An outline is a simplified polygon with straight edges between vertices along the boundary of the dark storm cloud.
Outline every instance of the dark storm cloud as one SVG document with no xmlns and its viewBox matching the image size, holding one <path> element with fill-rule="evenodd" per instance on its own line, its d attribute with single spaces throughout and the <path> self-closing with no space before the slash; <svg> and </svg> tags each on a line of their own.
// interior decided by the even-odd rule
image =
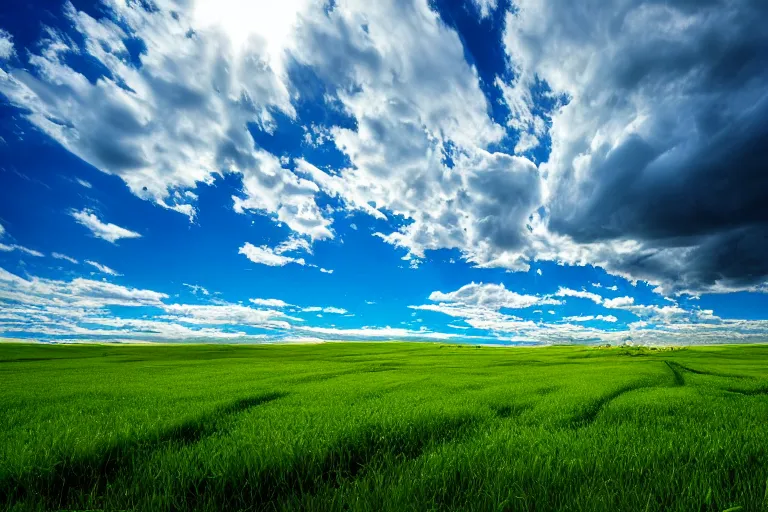
<svg viewBox="0 0 768 512">
<path fill-rule="evenodd" d="M 667 291 L 698 291 L 720 287 L 748 287 L 762 283 L 768 276 L 768 108 L 768 2 L 753 0 L 712 2 L 632 2 L 590 3 L 550 2 L 545 8 L 548 25 L 540 41 L 525 40 L 510 32 L 510 39 L 524 48 L 516 52 L 535 70 L 540 65 L 544 78 L 560 84 L 574 99 L 554 120 L 550 184 L 550 229 L 584 243 L 631 239 L 642 243 L 642 254 L 609 259 L 607 266 L 636 277 L 661 282 Z M 563 70 L 546 68 L 557 58 L 575 60 Z M 525 33 L 525 12 L 519 19 Z M 549 33 L 555 42 L 542 40 Z M 570 44 L 577 50 L 560 50 Z M 526 52 L 526 44 L 536 48 Z M 584 25 L 573 25 L 578 18 Z"/>
</svg>

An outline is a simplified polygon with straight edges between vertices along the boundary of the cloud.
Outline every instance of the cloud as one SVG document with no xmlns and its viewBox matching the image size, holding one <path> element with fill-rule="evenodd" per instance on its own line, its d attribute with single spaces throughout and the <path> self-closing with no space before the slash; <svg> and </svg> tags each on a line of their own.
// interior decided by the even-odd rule
<svg viewBox="0 0 768 512">
<path fill-rule="evenodd" d="M 140 238 L 142 235 L 138 233 L 111 223 L 103 223 L 93 211 L 85 209 L 80 211 L 73 210 L 70 214 L 77 222 L 90 230 L 94 236 L 108 241 L 113 244 L 118 240 L 125 238 Z"/>
<path fill-rule="evenodd" d="M 150 290 L 126 287 L 107 282 L 78 278 L 68 281 L 46 279 L 35 277 L 25 279 L 0 268 L 0 333 L 21 333 L 74 339 L 105 338 L 110 340 L 131 339 L 191 340 L 222 339 L 253 341 L 264 341 L 264 335 L 253 335 L 241 330 L 246 327 L 283 331 L 291 329 L 290 321 L 302 322 L 279 311 L 256 309 L 241 305 L 225 303 L 209 305 L 166 304 L 167 294 Z M 112 310 L 114 306 L 128 307 L 145 313 L 141 318 L 120 316 L 121 310 Z"/>
<path fill-rule="evenodd" d="M 53 258 L 67 261 L 73 264 L 77 264 L 80 262 L 79 261 L 62 253 L 54 252 L 50 254 Z"/>
<path fill-rule="evenodd" d="M 239 249 L 238 253 L 244 255 L 250 260 L 255 263 L 270 266 L 283 266 L 290 263 L 294 263 L 300 265 L 305 265 L 305 260 L 302 258 L 295 258 L 282 255 L 267 246 L 256 247 L 250 243 L 247 243 Z"/>
<path fill-rule="evenodd" d="M 201 294 L 201 295 L 205 296 L 209 296 L 210 294 L 209 290 L 202 286 L 193 284 L 182 283 L 182 285 L 190 289 L 191 292 L 195 295 Z"/>
<path fill-rule="evenodd" d="M 460 337 L 460 334 L 434 332 L 427 330 L 413 330 L 401 328 L 395 328 L 387 326 L 383 327 L 342 328 L 326 327 L 318 327 L 304 326 L 298 330 L 327 339 L 384 339 L 388 340 L 407 339 L 444 340 Z"/>
<path fill-rule="evenodd" d="M 497 7 L 497 0 L 473 0 L 479 11 L 481 18 L 484 18 L 490 15 Z"/>
<path fill-rule="evenodd" d="M 14 43 L 11 34 L 4 30 L 0 28 L 0 60 L 9 59 L 15 55 Z"/>
<path fill-rule="evenodd" d="M 14 244 L 9 245 L 0 243 L 0 251 L 5 252 L 17 251 L 36 257 L 42 257 L 45 255 L 38 251 L 30 249 L 20 245 Z"/>
<path fill-rule="evenodd" d="M 84 179 L 77 178 L 75 179 L 77 183 L 85 188 L 90 189 L 92 188 L 92 184 Z"/>
<path fill-rule="evenodd" d="M 0 238 L 2 238 L 3 237 L 5 233 L 5 229 L 3 225 L 1 223 L 0 225 Z"/>
<path fill-rule="evenodd" d="M 66 2 L 63 12 L 66 27 L 46 30 L 43 39 L 30 47 L 25 70 L 6 65 L 0 71 L 0 91 L 33 125 L 89 164 L 124 181 L 134 195 L 194 218 L 198 187 L 228 173 L 241 181 L 231 205 L 236 213 L 266 215 L 308 244 L 334 238 L 333 214 L 356 210 L 377 219 L 375 237 L 405 252 L 413 268 L 432 250 L 455 249 L 473 266 L 528 271 L 531 260 L 595 266 L 632 281 L 647 280 L 665 294 L 768 290 L 768 208 L 763 200 L 768 181 L 762 165 L 768 158 L 768 97 L 766 93 L 768 37 L 760 24 L 768 15 L 768 7 L 760 0 L 640 2 L 617 0 L 580 6 L 565 0 L 519 0 L 505 16 L 504 46 L 510 66 L 493 83 L 483 83 L 459 35 L 423 0 L 282 2 L 263 17 L 262 5 L 236 6 L 234 2 L 157 0 L 149 10 L 139 3 L 104 1 L 97 19 Z M 258 145 L 251 132 L 276 134 L 283 123 L 302 123 L 299 144 L 339 150 L 345 162 L 331 169 L 312 152 L 302 155 L 275 155 Z M 306 83 L 290 80 L 295 69 L 311 72 L 326 107 L 347 119 L 326 125 L 300 118 Z M 254 261 L 270 265 L 307 264 L 295 254 L 246 244 L 239 250 Z M 482 90 L 495 87 L 510 111 L 503 127 L 488 114 L 496 110 Z M 483 19 L 499 8 L 497 0 L 475 0 L 471 6 Z M 77 63 L 85 60 L 104 72 L 88 79 Z M 1 32 L 0 56 L 15 51 L 9 34 Z M 531 161 L 539 148 L 550 157 L 538 166 Z M 514 142 L 514 156 L 498 152 L 509 145 Z M 138 55 L 126 42 L 141 42 Z"/>
<path fill-rule="evenodd" d="M 80 278 L 76 278 L 69 282 L 39 278 L 24 279 L 0 268 L 0 299 L 35 305 L 87 308 L 92 307 L 96 308 L 106 306 L 157 306 L 162 304 L 162 300 L 168 298 L 166 294 L 149 290 L 145 290 L 120 286 L 104 281 L 96 281 Z"/>
<path fill-rule="evenodd" d="M 85 260 L 85 263 L 94 267 L 100 272 L 110 275 L 115 276 L 120 276 L 123 274 L 120 274 L 116 271 L 107 266 L 91 260 Z"/>
<path fill-rule="evenodd" d="M 205 0 L 183 3 L 159 0 L 149 9 L 136 2 L 103 2 L 97 19 L 67 3 L 63 10 L 67 28 L 50 30 L 29 55 L 29 69 L 12 69 L 0 72 L 0 90 L 11 103 L 26 110 L 28 120 L 73 153 L 103 172 L 119 176 L 136 196 L 194 218 L 196 195 L 189 192 L 202 183 L 211 184 L 222 172 L 241 176 L 243 195 L 234 199 L 237 212 L 249 210 L 265 214 L 314 239 L 333 238 L 326 219 L 313 199 L 318 187 L 282 167 L 278 158 L 257 147 L 248 126 L 270 132 L 275 130 L 275 113 L 296 119 L 287 74 L 285 49 L 300 12 L 310 8 L 310 2 L 287 2 L 282 9 L 270 5 L 268 17 L 260 13 L 250 16 L 248 25 L 242 24 L 242 7 Z M 91 60 L 104 69 L 103 76 L 88 81 L 74 60 L 67 58 L 74 53 Z M 141 54 L 132 56 L 126 40 L 141 42 Z"/>
<path fill-rule="evenodd" d="M 673 320 L 684 318 L 689 319 L 693 316 L 700 317 L 697 313 L 692 311 L 686 310 L 676 305 L 665 306 L 636 304 L 633 297 L 626 296 L 613 299 L 606 299 L 603 306 L 610 309 L 622 309 L 630 312 L 641 318 L 657 323 L 667 323 Z"/>
<path fill-rule="evenodd" d="M 285 308 L 291 306 L 291 305 L 282 300 L 278 299 L 265 299 L 258 298 L 254 299 L 249 299 L 250 302 L 256 305 L 261 306 L 279 308 Z"/>
<path fill-rule="evenodd" d="M 535 295 L 525 295 L 509 290 L 502 284 L 488 284 L 472 282 L 455 291 L 446 293 L 435 291 L 430 294 L 429 299 L 434 302 L 444 302 L 472 306 L 482 307 L 496 310 L 501 308 L 518 309 L 545 304 L 561 304 L 561 301 L 552 298 Z"/>
<path fill-rule="evenodd" d="M 181 323 L 208 325 L 232 325 L 255 326 L 265 328 L 288 329 L 292 326 L 286 320 L 302 321 L 297 318 L 291 317 L 280 311 L 256 309 L 246 306 L 233 304 L 217 305 L 204 305 L 173 304 L 162 306 L 168 315 L 166 318 Z"/>
<path fill-rule="evenodd" d="M 329 274 L 333 274 L 334 270 L 332 269 L 319 268 L 320 272 Z"/>
<path fill-rule="evenodd" d="M 581 316 L 572 316 L 564 317 L 562 321 L 569 322 L 584 322 L 597 320 L 598 321 L 603 321 L 612 323 L 616 323 L 618 320 L 618 318 L 612 315 L 595 315 L 597 316 L 589 315 L 583 315 Z"/>
<path fill-rule="evenodd" d="M 564 297 L 575 297 L 587 299 L 599 304 L 603 303 L 603 297 L 597 294 L 585 291 L 586 290 L 575 290 L 563 287 L 559 287 L 558 291 L 554 294 L 557 296 Z"/>
<path fill-rule="evenodd" d="M 557 101 L 551 115 L 552 150 L 548 161 L 540 167 L 545 178 L 547 225 L 553 233 L 570 239 L 581 248 L 557 255 L 551 259 L 597 264 L 612 273 L 657 284 L 664 293 L 722 291 L 759 288 L 768 276 L 768 211 L 763 198 L 768 182 L 762 166 L 768 157 L 768 147 L 761 143 L 768 135 L 768 96 L 763 85 L 768 79 L 768 34 L 760 26 L 768 14 L 768 5 L 758 0 L 692 3 L 682 0 L 667 2 L 630 2 L 619 0 L 585 6 L 561 0 L 520 0 L 506 18 L 505 46 L 516 73 L 514 86 L 523 96 L 543 84 Z M 634 242 L 633 251 L 622 251 L 617 243 Z M 516 103 L 504 94 L 514 113 Z"/>
</svg>

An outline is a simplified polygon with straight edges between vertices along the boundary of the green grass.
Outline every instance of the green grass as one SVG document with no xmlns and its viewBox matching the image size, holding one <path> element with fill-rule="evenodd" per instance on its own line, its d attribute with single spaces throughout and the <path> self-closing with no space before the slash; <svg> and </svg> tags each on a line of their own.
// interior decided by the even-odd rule
<svg viewBox="0 0 768 512">
<path fill-rule="evenodd" d="M 556 347 L 528 349 L 482 348 L 399 343 L 347 344 L 304 346 L 56 346 L 0 344 L 0 510 L 73 509 L 140 510 L 500 510 L 678 511 L 768 511 L 768 346 L 720 346 L 661 351 L 641 348 Z"/>
</svg>

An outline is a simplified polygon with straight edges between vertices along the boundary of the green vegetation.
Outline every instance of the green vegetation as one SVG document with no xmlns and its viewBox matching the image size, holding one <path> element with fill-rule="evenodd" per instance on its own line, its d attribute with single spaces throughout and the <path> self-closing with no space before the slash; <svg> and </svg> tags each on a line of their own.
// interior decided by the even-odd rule
<svg viewBox="0 0 768 512">
<path fill-rule="evenodd" d="M 768 508 L 768 346 L 717 346 L 668 350 L 573 347 L 518 349 L 394 343 L 362 344 L 347 343 L 297 346 L 51 346 L 0 344 L 0 509 L 218 510 L 417 510 L 764 511 Z"/>
</svg>

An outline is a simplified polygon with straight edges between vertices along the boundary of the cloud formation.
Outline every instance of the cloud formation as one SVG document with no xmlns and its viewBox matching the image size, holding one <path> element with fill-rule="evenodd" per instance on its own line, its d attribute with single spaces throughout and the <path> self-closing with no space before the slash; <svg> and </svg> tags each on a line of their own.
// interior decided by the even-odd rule
<svg viewBox="0 0 768 512">
<path fill-rule="evenodd" d="M 562 101 L 551 117 L 552 151 L 548 161 L 540 167 L 546 178 L 548 226 L 554 233 L 566 236 L 587 250 L 586 259 L 616 273 L 657 283 L 665 293 L 754 288 L 763 284 L 768 273 L 768 212 L 762 199 L 768 183 L 763 167 L 768 155 L 764 141 L 768 132 L 768 95 L 764 86 L 768 78 L 768 35 L 761 27 L 768 14 L 768 5 L 758 0 L 693 3 L 683 0 L 662 3 L 621 0 L 581 5 L 559 0 L 520 0 L 515 11 L 507 14 L 505 45 L 518 76 L 515 87 L 534 88 L 537 80 L 545 82 Z M 627 254 L 612 249 L 611 241 L 635 240 L 637 249 Z"/>
<path fill-rule="evenodd" d="M 119 240 L 125 238 L 129 239 L 134 238 L 140 238 L 142 235 L 138 233 L 111 223 L 105 223 L 91 210 L 85 209 L 79 211 L 73 210 L 70 215 L 80 224 L 89 229 L 94 236 L 105 240 L 114 244 Z"/>
</svg>

